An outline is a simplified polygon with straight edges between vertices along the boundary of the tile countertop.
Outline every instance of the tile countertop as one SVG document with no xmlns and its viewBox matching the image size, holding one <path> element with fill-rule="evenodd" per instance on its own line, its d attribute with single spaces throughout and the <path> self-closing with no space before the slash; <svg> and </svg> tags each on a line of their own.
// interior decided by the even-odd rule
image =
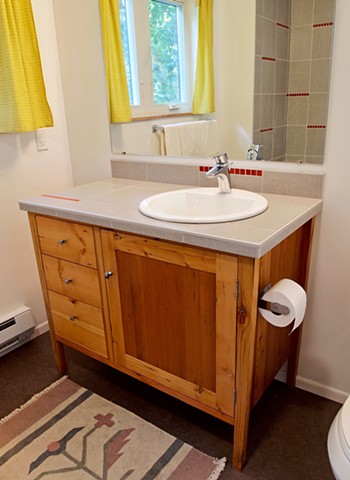
<svg viewBox="0 0 350 480">
<path fill-rule="evenodd" d="M 172 241 L 255 258 L 258 259 L 322 210 L 322 200 L 309 198 L 270 194 L 264 194 L 269 203 L 268 209 L 260 215 L 239 221 L 213 224 L 196 224 L 174 223 L 156 220 L 145 216 L 139 212 L 138 205 L 145 198 L 160 192 L 191 187 L 178 185 L 113 178 L 69 188 L 59 192 L 45 194 L 19 201 L 22 210 L 114 229 Z"/>
</svg>

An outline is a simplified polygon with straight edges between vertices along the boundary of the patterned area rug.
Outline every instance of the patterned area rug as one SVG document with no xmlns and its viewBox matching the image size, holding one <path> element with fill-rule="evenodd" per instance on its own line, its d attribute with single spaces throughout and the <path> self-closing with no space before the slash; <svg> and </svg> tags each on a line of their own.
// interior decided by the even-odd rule
<svg viewBox="0 0 350 480">
<path fill-rule="evenodd" d="M 224 468 L 226 459 L 217 460 L 204 454 L 124 409 L 83 388 L 66 378 L 62 378 L 43 392 L 37 395 L 21 408 L 0 421 L 0 477 L 9 480 L 36 480 L 50 478 L 76 480 L 94 479 L 101 480 L 203 480 L 216 480 Z"/>
</svg>

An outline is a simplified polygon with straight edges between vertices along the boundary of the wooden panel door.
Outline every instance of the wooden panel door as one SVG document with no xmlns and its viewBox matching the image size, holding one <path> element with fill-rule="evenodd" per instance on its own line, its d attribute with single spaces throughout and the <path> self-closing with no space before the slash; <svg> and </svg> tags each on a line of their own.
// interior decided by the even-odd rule
<svg viewBox="0 0 350 480">
<path fill-rule="evenodd" d="M 156 386 L 163 386 L 169 393 L 176 392 L 190 403 L 201 404 L 223 416 L 229 421 L 233 419 L 234 407 L 233 402 L 235 378 L 236 312 L 235 283 L 237 276 L 237 258 L 233 256 L 118 232 L 102 230 L 103 253 L 106 271 L 111 273 L 106 281 L 110 307 L 110 314 L 116 364 L 136 373 L 144 380 Z"/>
</svg>

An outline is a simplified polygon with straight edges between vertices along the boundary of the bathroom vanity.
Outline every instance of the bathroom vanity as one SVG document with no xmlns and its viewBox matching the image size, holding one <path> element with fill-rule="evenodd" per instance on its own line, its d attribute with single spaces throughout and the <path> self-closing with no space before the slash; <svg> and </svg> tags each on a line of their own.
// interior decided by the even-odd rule
<svg viewBox="0 0 350 480">
<path fill-rule="evenodd" d="M 236 222 L 206 225 L 178 224 L 154 220 L 143 215 L 138 210 L 139 202 L 152 194 L 182 187 L 173 185 L 117 179 L 112 179 L 69 189 L 56 195 L 44 195 L 19 202 L 21 207 L 28 212 L 57 365 L 60 372 L 65 373 L 67 369 L 64 353 L 64 344 L 74 348 L 212 415 L 234 426 L 233 463 L 236 470 L 242 470 L 245 460 L 250 411 L 264 392 L 284 363 L 288 360 L 287 383 L 293 387 L 295 382 L 301 327 L 289 335 L 291 327 L 277 328 L 265 321 L 258 311 L 258 297 L 263 287 L 288 277 L 306 288 L 314 219 L 321 209 L 321 200 L 267 194 L 270 208 L 259 216 Z"/>
</svg>

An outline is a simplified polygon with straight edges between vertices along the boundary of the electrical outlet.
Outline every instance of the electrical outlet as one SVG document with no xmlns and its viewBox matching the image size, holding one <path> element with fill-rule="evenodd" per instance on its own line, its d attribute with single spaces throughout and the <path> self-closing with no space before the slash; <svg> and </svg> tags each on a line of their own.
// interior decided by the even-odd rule
<svg viewBox="0 0 350 480">
<path fill-rule="evenodd" d="M 36 136 L 37 150 L 39 151 L 43 151 L 48 150 L 48 145 L 46 135 L 46 133 L 44 129 L 39 129 L 37 130 L 36 131 Z"/>
</svg>

